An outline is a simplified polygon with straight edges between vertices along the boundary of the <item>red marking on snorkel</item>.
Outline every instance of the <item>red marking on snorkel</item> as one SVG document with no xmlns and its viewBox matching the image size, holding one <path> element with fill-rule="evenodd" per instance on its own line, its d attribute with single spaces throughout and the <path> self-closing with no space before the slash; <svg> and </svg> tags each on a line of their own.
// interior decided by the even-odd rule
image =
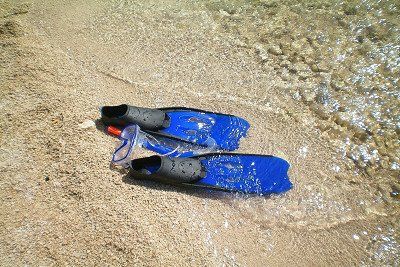
<svg viewBox="0 0 400 267">
<path fill-rule="evenodd" d="M 119 129 L 113 126 L 108 126 L 106 130 L 108 134 L 118 137 L 120 137 L 121 136 L 122 130 Z"/>
</svg>

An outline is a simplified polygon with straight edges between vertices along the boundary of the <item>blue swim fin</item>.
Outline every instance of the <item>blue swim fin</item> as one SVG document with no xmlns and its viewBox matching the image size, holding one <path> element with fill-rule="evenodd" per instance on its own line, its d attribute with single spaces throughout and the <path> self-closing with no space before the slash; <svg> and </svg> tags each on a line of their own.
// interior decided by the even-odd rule
<svg viewBox="0 0 400 267">
<path fill-rule="evenodd" d="M 238 149 L 240 139 L 246 135 L 250 125 L 245 119 L 233 115 L 211 112 L 197 109 L 193 109 L 182 107 L 177 107 L 154 109 L 137 107 L 126 105 L 120 105 L 118 106 L 106 106 L 101 108 L 102 120 L 106 125 L 121 126 L 125 127 L 134 124 L 139 126 L 141 130 L 153 135 L 158 135 L 178 141 L 187 142 L 201 146 L 212 148 L 212 150 L 223 150 L 232 151 Z"/>
<path fill-rule="evenodd" d="M 239 192 L 262 195 L 274 193 L 282 193 L 292 188 L 292 184 L 289 179 L 287 172 L 289 168 L 289 163 L 280 158 L 272 156 L 247 154 L 223 153 L 213 153 L 187 158 L 175 158 L 156 156 L 132 160 L 130 165 L 131 169 L 131 174 L 134 178 L 152 180 L 173 184 L 181 184 Z"/>
</svg>

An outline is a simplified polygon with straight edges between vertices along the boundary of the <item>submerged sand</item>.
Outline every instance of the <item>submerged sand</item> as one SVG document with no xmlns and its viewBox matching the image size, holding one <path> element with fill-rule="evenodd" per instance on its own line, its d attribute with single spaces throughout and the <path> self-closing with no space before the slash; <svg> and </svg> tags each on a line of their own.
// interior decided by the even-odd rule
<svg viewBox="0 0 400 267">
<path fill-rule="evenodd" d="M 376 10 L 351 2 L 343 6 L 321 1 L 302 2 L 294 7 L 284 1 L 225 2 L 125 1 L 91 1 L 75 0 L 66 5 L 58 1 L 0 2 L 0 39 L 1 46 L 0 115 L 0 196 L 1 202 L 0 263 L 5 266 L 26 265 L 142 265 L 149 266 L 214 265 L 267 266 L 300 265 L 398 265 L 400 260 L 399 227 L 398 68 L 396 57 L 399 42 L 396 18 L 400 6 L 386 0 L 383 11 L 389 24 L 382 28 L 369 29 L 368 19 L 379 21 Z M 286 194 L 263 197 L 189 189 L 130 179 L 123 171 L 110 167 L 110 157 L 117 141 L 94 126 L 100 106 L 122 103 L 148 107 L 184 106 L 235 114 L 246 118 L 252 125 L 248 137 L 241 142 L 240 152 L 278 155 L 291 162 L 290 177 L 295 187 Z M 331 54 L 327 52 L 332 45 L 317 33 L 325 31 L 325 36 L 335 35 L 335 24 L 344 25 L 338 34 L 344 45 Z M 361 53 L 348 52 L 361 46 L 345 39 L 358 30 L 354 26 L 365 18 L 366 31 L 359 34 L 363 39 Z M 386 65 L 369 70 L 372 51 L 386 47 Z M 351 54 L 351 62 L 343 63 L 349 56 L 336 60 L 341 50 Z M 381 102 L 363 101 L 374 92 Z M 140 151 L 134 157 L 140 157 L 150 152 Z M 302 31 L 296 26 L 311 23 Z M 336 12 L 342 19 L 330 20 Z M 361 88 L 372 88 L 369 95 Z M 350 66 L 339 73 L 342 65 Z M 361 80 L 352 79 L 357 74 Z"/>
</svg>

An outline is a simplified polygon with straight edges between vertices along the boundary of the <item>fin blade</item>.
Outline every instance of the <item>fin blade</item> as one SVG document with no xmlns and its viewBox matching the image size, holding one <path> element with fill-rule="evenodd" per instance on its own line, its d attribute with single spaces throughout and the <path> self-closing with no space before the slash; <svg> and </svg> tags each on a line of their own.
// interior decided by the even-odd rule
<svg viewBox="0 0 400 267">
<path fill-rule="evenodd" d="M 206 166 L 207 176 L 197 182 L 198 185 L 211 186 L 226 190 L 260 194 L 282 193 L 292 188 L 292 184 L 289 179 L 287 172 L 290 166 L 288 162 L 280 158 L 271 156 L 236 154 L 227 154 L 217 154 L 206 156 L 202 160 L 202 164 Z"/>
</svg>

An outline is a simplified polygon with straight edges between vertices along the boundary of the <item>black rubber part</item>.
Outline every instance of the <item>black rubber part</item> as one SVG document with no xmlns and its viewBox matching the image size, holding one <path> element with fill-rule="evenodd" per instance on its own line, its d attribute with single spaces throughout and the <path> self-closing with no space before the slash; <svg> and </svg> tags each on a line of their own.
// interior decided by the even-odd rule
<svg viewBox="0 0 400 267">
<path fill-rule="evenodd" d="M 159 156 L 155 155 L 150 157 L 137 159 L 131 161 L 130 175 L 137 179 L 151 180 L 161 182 L 172 184 L 191 183 L 195 183 L 206 175 L 204 168 L 201 164 L 200 160 L 192 158 L 172 158 L 165 156 Z M 152 175 L 146 169 L 146 167 L 159 167 Z"/>
<path fill-rule="evenodd" d="M 157 109 L 145 108 L 133 106 L 123 104 L 118 106 L 106 106 L 102 107 L 101 112 L 102 119 L 103 123 L 107 125 L 120 126 L 126 126 L 132 124 L 138 125 L 141 129 L 145 130 L 156 131 L 160 129 L 165 128 L 169 126 L 169 119 L 167 115 L 164 111 Z"/>
</svg>

